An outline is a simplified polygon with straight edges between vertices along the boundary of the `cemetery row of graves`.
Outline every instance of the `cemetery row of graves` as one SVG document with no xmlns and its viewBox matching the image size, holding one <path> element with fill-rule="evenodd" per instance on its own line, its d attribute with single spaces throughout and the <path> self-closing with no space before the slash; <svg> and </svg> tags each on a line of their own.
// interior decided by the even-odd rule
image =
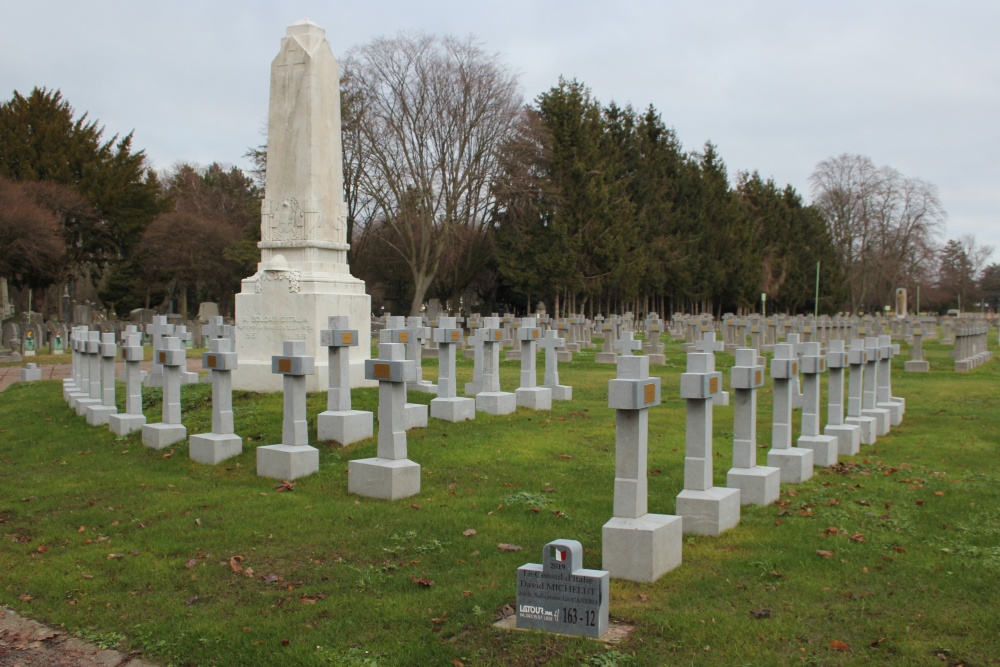
<svg viewBox="0 0 1000 667">
<path fill-rule="evenodd" d="M 649 599 L 641 587 L 672 579 L 704 537 L 726 541 L 747 516 L 757 534 L 766 507 L 788 514 L 789 498 L 814 477 L 853 471 L 856 460 L 903 426 L 908 402 L 894 387 L 901 374 L 929 378 L 942 371 L 956 378 L 990 360 L 987 323 L 969 320 L 935 322 L 899 318 L 727 318 L 717 323 L 708 318 L 676 316 L 668 326 L 653 315 L 637 322 L 627 314 L 592 322 L 580 316 L 554 320 L 546 317 L 384 318 L 376 326 L 378 341 L 364 374 L 378 389 L 349 389 L 348 352 L 359 339 L 344 317 L 331 317 L 319 337 L 329 365 L 329 391 L 307 397 L 304 378 L 315 370 L 302 341 L 288 341 L 272 358 L 272 372 L 282 376 L 280 441 L 238 431 L 245 392 L 232 393 L 230 375 L 238 365 L 230 328 L 217 318 L 204 328 L 207 350 L 202 357 L 202 376 L 189 370 L 185 343 L 163 317 L 142 330 L 128 326 L 118 335 L 75 326 L 68 335 L 74 375 L 63 383 L 63 399 L 90 426 L 105 426 L 123 442 L 141 442 L 152 461 L 189 457 L 190 476 L 222 481 L 236 470 L 242 489 L 256 477 L 274 480 L 255 487 L 293 496 L 313 479 L 323 480 L 323 493 L 350 498 L 357 509 L 365 498 L 402 503 L 365 502 L 363 512 L 375 527 L 389 514 L 418 513 L 436 500 L 480 493 L 453 481 L 442 490 L 436 478 L 446 452 L 428 450 L 427 436 L 434 430 L 456 428 L 491 452 L 495 441 L 536 437 L 560 431 L 558 420 L 603 420 L 608 441 L 602 449 L 589 442 L 558 457 L 577 466 L 600 450 L 613 474 L 572 491 L 548 480 L 551 462 L 529 459 L 526 470 L 538 489 L 520 491 L 516 481 L 488 517 L 523 504 L 527 514 L 552 523 L 532 527 L 532 550 L 516 534 L 497 544 L 500 554 L 521 558 L 476 568 L 473 579 L 517 594 L 496 613 L 520 627 L 597 637 L 605 635 L 613 617 L 631 616 L 626 598 Z M 431 541 L 421 542 L 421 530 L 386 534 L 390 554 L 425 555 L 427 550 L 449 551 L 436 528 L 440 523 L 454 529 L 451 541 L 475 540 L 477 530 L 438 516 Z M 210 410 L 210 430 L 189 435 L 181 387 L 207 385 L 203 410 Z M 683 455 L 676 472 L 663 470 L 661 406 L 674 403 L 683 416 L 669 425 Z M 478 485 L 508 476 L 501 448 L 494 463 L 474 470 Z M 953 359 L 946 370 L 924 358 L 925 341 L 936 348 L 947 346 Z M 584 366 L 603 386 L 574 387 L 564 379 Z M 595 506 L 579 513 L 549 507 L 581 497 Z M 408 595 L 434 583 L 414 570 Z M 572 521 L 566 514 L 592 515 L 605 511 L 602 523 Z M 539 651 L 570 639 L 525 639 Z M 152 348 L 153 366 L 148 373 L 140 369 L 146 340 Z M 624 649 L 579 649 L 573 649 L 630 658 Z M 233 556 L 226 562 L 233 573 L 251 556 Z M 473 605 L 474 613 L 492 618 L 497 609 Z M 677 485 L 672 491 L 657 483 L 665 472 Z M 475 584 L 465 580 L 462 596 L 476 598 Z M 667 387 L 658 370 L 680 376 Z M 117 379 L 114 361 L 120 356 L 125 366 Z M 639 662 L 658 663 L 639 648 Z M 467 552 L 470 563 L 489 546 Z M 782 636 L 780 654 L 796 640 Z M 257 534 L 270 528 L 266 523 L 249 528 Z M 480 659 L 507 661 L 486 651 Z M 773 569 L 766 576 L 779 580 L 785 576 Z M 536 357 L 544 358 L 541 383 Z M 241 522 L 257 523 L 252 515 L 241 515 Z M 454 660 L 474 660 L 468 650 Z M 770 405 L 758 411 L 759 395 Z M 615 415 L 592 414 L 602 407 Z M 355 655 L 350 645 L 338 655 Z M 727 425 L 715 416 L 725 410 Z"/>
</svg>

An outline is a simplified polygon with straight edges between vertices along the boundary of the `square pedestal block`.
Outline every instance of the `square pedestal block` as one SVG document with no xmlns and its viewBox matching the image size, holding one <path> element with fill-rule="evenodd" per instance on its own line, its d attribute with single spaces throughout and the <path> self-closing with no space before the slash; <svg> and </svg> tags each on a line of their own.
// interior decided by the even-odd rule
<svg viewBox="0 0 1000 667">
<path fill-rule="evenodd" d="M 535 410 L 551 410 L 552 402 L 552 391 L 545 387 L 536 387 L 532 388 L 518 388 L 515 390 L 516 406 L 523 407 Z"/>
<path fill-rule="evenodd" d="M 407 382 L 407 390 L 411 390 L 419 392 L 437 395 L 438 390 L 435 384 L 426 380 L 422 380 L 418 382 Z"/>
<path fill-rule="evenodd" d="M 676 502 L 676 515 L 683 517 L 683 530 L 684 534 L 717 535 L 738 525 L 740 516 L 740 490 L 735 488 L 713 487 L 705 491 L 684 490 L 677 495 Z"/>
<path fill-rule="evenodd" d="M 665 355 L 661 354 L 650 354 L 646 356 L 648 356 L 650 365 L 666 365 L 666 360 Z"/>
<path fill-rule="evenodd" d="M 89 399 L 89 392 L 85 392 L 79 389 L 75 389 L 67 394 L 66 401 L 71 409 L 76 410 L 77 401 L 84 399 Z"/>
<path fill-rule="evenodd" d="M 904 371 L 909 372 L 929 372 L 929 362 L 922 360 L 912 360 L 904 362 Z"/>
<path fill-rule="evenodd" d="M 568 401 L 572 400 L 573 387 L 564 385 L 547 386 L 552 392 L 552 401 Z"/>
<path fill-rule="evenodd" d="M 176 443 L 184 440 L 187 436 L 186 427 L 182 425 L 159 423 L 147 424 L 142 426 L 142 441 L 145 446 L 155 449 L 162 449 Z"/>
<path fill-rule="evenodd" d="M 393 460 L 376 457 L 349 461 L 348 478 L 348 492 L 368 497 L 393 500 L 412 496 L 418 494 L 420 489 L 420 465 L 408 459 Z"/>
<path fill-rule="evenodd" d="M 845 422 L 850 425 L 857 425 L 860 429 L 860 439 L 862 444 L 869 445 L 875 445 L 877 437 L 877 427 L 875 418 L 866 416 L 860 417 L 846 417 Z"/>
<path fill-rule="evenodd" d="M 595 357 L 595 362 L 598 363 L 613 364 L 617 364 L 618 354 L 616 353 L 610 353 L 600 352 Z"/>
<path fill-rule="evenodd" d="M 316 448 L 306 445 L 295 446 L 280 444 L 256 447 L 257 470 L 257 475 L 282 480 L 293 480 L 317 472 L 319 468 L 319 452 Z"/>
<path fill-rule="evenodd" d="M 561 350 L 557 350 L 557 361 L 561 363 L 564 362 L 573 362 L 573 352 L 569 351 Z"/>
<path fill-rule="evenodd" d="M 880 436 L 888 434 L 890 430 L 891 420 L 889 410 L 877 407 L 872 409 L 861 409 L 862 416 L 871 417 L 875 419 L 875 427 L 876 435 Z"/>
<path fill-rule="evenodd" d="M 850 456 L 858 453 L 860 449 L 861 437 L 861 427 L 855 424 L 843 424 L 839 425 L 827 425 L 824 430 L 824 435 L 833 436 L 838 439 L 838 454 L 842 456 Z"/>
<path fill-rule="evenodd" d="M 720 391 L 712 397 L 712 406 L 729 406 L 729 392 L 724 391 Z"/>
<path fill-rule="evenodd" d="M 659 577 L 680 565 L 682 561 L 682 518 L 678 516 L 651 514 L 647 514 L 635 519 L 613 518 L 602 527 L 602 569 L 609 571 L 612 578 L 622 579 L 645 583 L 656 581 Z"/>
<path fill-rule="evenodd" d="M 102 404 L 101 400 L 87 397 L 82 397 L 77 399 L 73 406 L 78 416 L 84 417 L 86 414 L 86 408 L 90 406 L 99 406 Z"/>
<path fill-rule="evenodd" d="M 233 434 L 204 433 L 191 436 L 189 440 L 189 455 L 192 460 L 208 465 L 215 465 L 227 459 L 242 453 L 242 440 L 240 436 Z"/>
<path fill-rule="evenodd" d="M 768 452 L 767 459 L 768 466 L 780 468 L 781 472 L 781 483 L 799 483 L 811 478 L 813 471 L 813 451 L 794 448 L 780 450 L 774 448 Z"/>
<path fill-rule="evenodd" d="M 780 495 L 780 471 L 777 467 L 755 466 L 751 468 L 731 468 L 727 474 L 727 487 L 740 490 L 740 504 L 765 506 L 774 503 Z"/>
<path fill-rule="evenodd" d="M 107 406 L 100 404 L 87 407 L 85 411 L 86 415 L 86 420 L 88 424 L 94 426 L 107 424 L 110 416 L 117 413 L 117 408 L 114 406 Z"/>
<path fill-rule="evenodd" d="M 515 412 L 516 408 L 516 398 L 515 394 L 508 392 L 480 392 L 475 396 L 476 410 L 495 415 L 503 415 Z"/>
<path fill-rule="evenodd" d="M 801 449 L 808 449 L 813 451 L 813 465 L 819 467 L 827 467 L 836 465 L 839 451 L 839 440 L 834 436 L 818 435 L 816 436 L 800 436 L 797 441 L 797 447 Z"/>
<path fill-rule="evenodd" d="M 404 404 L 404 430 L 409 430 L 415 428 L 426 428 L 428 424 L 428 406 L 424 404 L 410 403 Z"/>
<path fill-rule="evenodd" d="M 504 359 L 506 361 L 521 361 L 521 353 L 519 349 L 514 349 L 506 351 Z"/>
<path fill-rule="evenodd" d="M 475 413 L 476 403 L 473 398 L 455 397 L 453 398 L 436 398 L 431 400 L 430 405 L 430 414 L 432 418 L 453 422 L 458 422 L 475 419 Z"/>
<path fill-rule="evenodd" d="M 876 404 L 876 408 L 888 410 L 889 414 L 890 426 L 898 426 L 902 423 L 903 407 L 901 404 L 891 401 L 886 402 L 881 402 Z"/>
<path fill-rule="evenodd" d="M 317 436 L 319 441 L 333 441 L 345 446 L 373 436 L 373 413 L 368 411 L 348 410 L 350 411 L 323 411 L 317 417 Z"/>
<path fill-rule="evenodd" d="M 146 419 L 144 415 L 140 414 L 134 414 L 122 413 L 109 416 L 108 422 L 109 430 L 119 436 L 125 436 L 135 431 L 140 431 L 146 423 Z"/>
</svg>

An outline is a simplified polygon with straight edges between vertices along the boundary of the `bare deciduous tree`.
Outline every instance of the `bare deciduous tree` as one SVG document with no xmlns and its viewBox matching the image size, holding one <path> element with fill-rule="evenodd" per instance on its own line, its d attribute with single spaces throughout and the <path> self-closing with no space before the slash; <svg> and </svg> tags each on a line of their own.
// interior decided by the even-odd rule
<svg viewBox="0 0 1000 667">
<path fill-rule="evenodd" d="M 496 173 L 499 149 L 510 132 L 522 102 L 516 76 L 494 56 L 483 51 L 474 41 L 418 34 L 377 39 L 353 52 L 345 59 L 343 89 L 351 104 L 345 135 L 345 179 L 352 208 L 354 241 L 373 226 L 388 225 L 395 233 L 379 235 L 406 263 L 414 279 L 410 313 L 415 315 L 455 243 L 489 233 L 494 206 L 490 184 Z M 471 265 L 469 281 L 480 267 Z"/>
</svg>

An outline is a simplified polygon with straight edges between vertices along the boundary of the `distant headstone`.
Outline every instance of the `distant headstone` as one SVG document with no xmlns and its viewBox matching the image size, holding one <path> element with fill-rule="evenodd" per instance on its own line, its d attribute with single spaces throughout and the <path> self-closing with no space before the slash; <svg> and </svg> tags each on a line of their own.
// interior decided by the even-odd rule
<svg viewBox="0 0 1000 667">
<path fill-rule="evenodd" d="M 536 361 L 537 344 L 542 335 L 535 318 L 524 318 L 521 322 L 521 326 L 516 330 L 519 343 L 521 364 L 520 385 L 515 391 L 516 405 L 536 410 L 550 410 L 552 403 L 552 390 L 546 387 L 537 385 Z"/>
<path fill-rule="evenodd" d="M 433 330 L 432 335 L 438 346 L 439 372 L 437 387 L 437 395 L 430 403 L 430 415 L 435 418 L 453 422 L 465 421 L 475 418 L 475 399 L 457 396 L 456 367 L 456 349 L 462 340 L 462 330 L 457 327 L 456 317 L 442 316 L 438 318 L 438 327 Z"/>
<path fill-rule="evenodd" d="M 610 575 L 609 571 L 583 569 L 583 549 L 580 541 L 559 539 L 545 545 L 543 549 L 543 564 L 529 563 L 519 568 L 517 574 L 516 621 L 518 629 L 531 629 L 571 635 L 599 637 L 608 632 L 609 588 Z"/>
<path fill-rule="evenodd" d="M 923 351 L 922 347 L 925 330 L 923 326 L 916 326 L 911 330 L 912 342 L 910 349 L 910 359 L 904 363 L 904 371 L 909 372 L 929 372 L 929 363 L 923 357 Z"/>
<path fill-rule="evenodd" d="M 572 387 L 567 385 L 560 385 L 558 366 L 559 359 L 557 351 L 565 346 L 565 339 L 559 337 L 557 331 L 551 329 L 545 332 L 545 336 L 539 343 L 545 352 L 545 367 L 543 385 L 552 391 L 552 401 L 572 400 Z"/>
<path fill-rule="evenodd" d="M 282 440 L 281 444 L 262 446 L 256 449 L 257 475 L 284 480 L 293 480 L 317 472 L 319 468 L 319 453 L 317 449 L 309 445 L 306 403 L 306 377 L 313 374 L 315 369 L 314 358 L 306 354 L 305 342 L 300 339 L 283 342 L 283 355 L 272 357 L 272 373 L 283 376 L 284 402 Z"/>
<path fill-rule="evenodd" d="M 42 377 L 42 373 L 41 368 L 34 363 L 28 363 L 25 367 L 21 369 L 20 378 L 22 382 L 40 381 Z"/>
<path fill-rule="evenodd" d="M 501 391 L 499 372 L 499 358 L 500 348 L 504 340 L 503 331 L 499 325 L 499 317 L 488 317 L 485 322 L 486 326 L 480 332 L 484 346 L 483 353 L 483 363 L 482 382 L 479 393 L 475 397 L 477 410 L 495 415 L 510 414 L 516 410 L 516 397 L 514 393 Z"/>
</svg>

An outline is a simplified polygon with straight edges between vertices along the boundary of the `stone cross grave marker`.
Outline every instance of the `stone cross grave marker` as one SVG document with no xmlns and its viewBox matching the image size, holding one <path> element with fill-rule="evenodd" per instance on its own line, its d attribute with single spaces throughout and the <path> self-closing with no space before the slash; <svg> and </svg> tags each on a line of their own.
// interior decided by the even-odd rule
<svg viewBox="0 0 1000 667">
<path fill-rule="evenodd" d="M 891 427 L 901 425 L 903 415 L 905 411 L 905 399 L 892 396 L 891 374 L 892 370 L 892 359 L 898 351 L 898 344 L 893 344 L 890 335 L 882 335 L 878 336 L 880 355 L 876 394 L 876 406 L 889 410 Z"/>
<path fill-rule="evenodd" d="M 583 549 L 580 541 L 559 539 L 545 545 L 543 549 L 543 564 L 529 563 L 520 567 L 517 572 L 516 623 L 518 629 L 529 629 L 598 638 L 608 631 L 609 588 L 610 574 L 607 570 L 583 569 Z"/>
<path fill-rule="evenodd" d="M 407 357 L 410 361 L 414 361 L 414 368 L 417 369 L 417 363 L 409 354 L 408 348 L 413 336 L 413 332 L 405 326 L 405 317 L 397 316 L 387 318 L 387 328 L 380 331 L 380 342 L 387 343 L 400 344 L 407 353 Z M 425 428 L 428 424 L 428 405 L 420 403 L 413 403 L 407 402 L 404 406 L 404 422 L 406 430 L 417 428 Z M 408 383 L 408 387 L 416 381 L 418 371 L 414 370 L 413 379 Z"/>
<path fill-rule="evenodd" d="M 374 434 L 374 417 L 372 412 L 352 409 L 350 380 L 350 349 L 358 345 L 359 338 L 358 331 L 349 328 L 349 318 L 345 316 L 329 316 L 328 321 L 328 328 L 320 331 L 320 345 L 328 349 L 328 377 L 327 410 L 317 415 L 317 429 L 318 439 L 322 441 L 333 441 L 345 446 L 370 437 Z"/>
<path fill-rule="evenodd" d="M 559 337 L 557 330 L 547 330 L 544 337 L 539 344 L 545 350 L 545 370 L 543 378 L 543 385 L 552 391 L 552 401 L 572 400 L 572 387 L 559 384 L 558 361 L 558 350 L 565 346 L 565 339 Z"/>
<path fill-rule="evenodd" d="M 234 433 L 234 419 L 232 403 L 232 371 L 236 369 L 238 363 L 237 356 L 233 349 L 233 342 L 230 338 L 209 337 L 209 351 L 202 354 L 203 367 L 208 370 L 212 389 L 212 432 L 192 435 L 189 440 L 189 455 L 192 460 L 209 465 L 215 465 L 242 452 L 242 438 Z"/>
<path fill-rule="evenodd" d="M 499 328 L 499 319 L 495 317 L 488 317 L 485 322 L 486 326 L 481 330 L 484 345 L 483 356 L 483 366 L 481 391 L 476 394 L 476 410 L 495 415 L 510 414 L 516 410 L 516 397 L 514 393 L 501 391 L 499 372 L 499 354 L 503 339 L 503 329 Z"/>
<path fill-rule="evenodd" d="M 541 336 L 541 330 L 537 327 L 535 318 L 523 318 L 520 326 L 517 330 L 520 350 L 521 371 L 520 376 L 520 385 L 515 391 L 516 405 L 536 410 L 550 410 L 552 403 L 552 390 L 546 387 L 537 385 L 536 359 L 537 344 Z"/>
<path fill-rule="evenodd" d="M 420 490 L 420 465 L 408 459 L 406 431 L 404 421 L 404 407 L 406 400 L 406 383 L 416 380 L 415 362 L 406 358 L 404 343 L 379 343 L 379 358 L 366 360 L 365 377 L 379 382 L 378 420 L 379 424 L 377 456 L 373 458 L 351 460 L 348 465 L 348 492 L 363 496 L 392 500 L 416 495 Z"/>
<path fill-rule="evenodd" d="M 648 377 L 648 356 L 624 357 L 618 365 L 616 378 L 609 381 L 609 408 L 616 409 L 616 449 L 613 517 L 602 527 L 602 567 L 610 572 L 612 577 L 640 582 L 652 582 L 681 564 L 682 517 L 648 513 L 647 459 L 648 455 L 648 409 L 660 404 L 660 379 Z"/>
<path fill-rule="evenodd" d="M 409 339 L 406 344 L 407 350 L 407 358 L 415 362 L 416 381 L 407 384 L 407 389 L 436 395 L 437 387 L 429 381 L 423 379 L 422 370 L 423 343 L 431 337 L 430 329 L 423 325 L 423 317 L 407 317 L 406 322 L 406 329 L 410 332 Z"/>
<path fill-rule="evenodd" d="M 145 446 L 155 449 L 162 449 L 170 445 L 183 440 L 187 437 L 187 431 L 181 420 L 181 382 L 180 373 L 186 362 L 186 351 L 177 337 L 165 336 L 161 342 L 161 348 L 156 352 L 157 360 L 161 368 L 162 393 L 163 397 L 161 422 L 142 425 L 142 441 Z"/>
<path fill-rule="evenodd" d="M 159 357 L 158 353 L 163 347 L 163 341 L 164 337 L 173 335 L 175 328 L 171 323 L 170 325 L 166 316 L 154 316 L 152 323 L 146 325 L 146 331 L 152 338 L 153 360 L 151 370 L 146 379 L 147 386 L 162 386 L 162 365 L 159 361 Z"/>
<path fill-rule="evenodd" d="M 613 319 L 609 319 L 605 320 L 602 326 L 603 332 L 603 343 L 601 352 L 595 356 L 595 363 L 617 363 L 618 356 L 614 349 L 615 337 L 615 324 Z"/>
<path fill-rule="evenodd" d="M 800 483 L 810 478 L 813 473 L 813 450 L 792 447 L 792 379 L 798 376 L 798 362 L 791 344 L 787 343 L 774 344 L 774 356 L 771 361 L 771 374 L 774 386 L 773 401 L 772 447 L 767 456 L 767 465 L 781 468 L 781 481 L 787 483 Z"/>
<path fill-rule="evenodd" d="M 438 327 L 433 330 L 432 335 L 438 346 L 439 371 L 437 397 L 430 401 L 430 413 L 432 417 L 452 422 L 459 422 L 475 419 L 475 399 L 457 396 L 456 365 L 456 347 L 462 343 L 462 330 L 457 327 L 456 317 L 442 316 L 438 318 Z"/>
<path fill-rule="evenodd" d="M 91 425 L 108 425 L 109 417 L 117 412 L 115 401 L 115 361 L 117 354 L 117 347 L 114 333 L 102 333 L 100 351 L 101 401 L 100 405 L 92 405 L 87 407 L 86 412 L 87 423 Z"/>
<path fill-rule="evenodd" d="M 701 339 L 695 343 L 694 348 L 698 352 L 712 355 L 712 363 L 713 369 L 715 362 L 715 353 L 724 351 L 725 347 L 724 342 L 716 340 L 716 332 L 710 329 L 705 331 L 701 335 Z M 721 381 L 720 379 L 719 390 L 713 394 L 712 403 L 716 406 L 729 406 L 729 393 L 723 390 Z"/>
<path fill-rule="evenodd" d="M 916 326 L 911 329 L 912 343 L 910 350 L 910 359 L 905 362 L 904 367 L 904 371 L 909 372 L 929 372 L 929 363 L 923 357 L 922 341 L 925 334 L 925 329 L 921 326 Z"/>
<path fill-rule="evenodd" d="M 632 331 L 623 331 L 620 338 L 612 344 L 621 356 L 633 356 L 633 353 L 640 350 L 642 346 L 641 341 L 634 339 L 634 335 Z"/>
<path fill-rule="evenodd" d="M 878 387 L 878 376 L 882 351 L 877 336 L 867 336 L 864 342 L 867 355 L 863 379 L 862 410 L 862 415 L 876 418 L 876 435 L 881 436 L 889 433 L 891 424 L 891 418 L 889 410 L 877 405 Z"/>
<path fill-rule="evenodd" d="M 86 395 L 76 400 L 75 409 L 78 416 L 86 416 L 86 407 L 99 405 L 101 401 L 100 349 L 101 339 L 101 331 L 87 331 L 87 336 L 83 347 L 85 354 L 85 361 L 86 367 L 84 388 Z"/>
<path fill-rule="evenodd" d="M 852 338 L 847 354 L 847 359 L 849 367 L 849 385 L 846 423 L 858 426 L 861 430 L 861 443 L 868 445 L 875 444 L 877 437 L 877 426 L 875 417 L 863 415 L 864 393 L 864 377 L 866 370 L 868 353 L 863 339 Z"/>
<path fill-rule="evenodd" d="M 797 442 L 799 448 L 809 449 L 813 450 L 813 465 L 827 467 L 836 464 L 839 451 L 839 441 L 836 436 L 822 434 L 820 421 L 821 387 L 821 375 L 826 369 L 826 359 L 821 353 L 820 342 L 807 342 L 802 344 L 802 355 L 800 359 L 803 383 L 803 405 L 801 419 L 800 436 Z"/>
<path fill-rule="evenodd" d="M 28 363 L 20 370 L 20 382 L 27 382 L 40 381 L 42 378 L 42 370 L 36 363 Z"/>
<path fill-rule="evenodd" d="M 72 377 L 63 381 L 63 396 L 68 405 L 75 410 L 75 402 L 80 398 L 89 397 L 89 387 L 84 384 L 84 369 L 86 365 L 83 347 L 87 329 L 83 326 L 74 326 L 71 332 L 70 343 Z"/>
<path fill-rule="evenodd" d="M 829 375 L 828 386 L 828 397 L 827 424 L 824 430 L 825 435 L 838 437 L 838 454 L 845 456 L 850 456 L 859 453 L 861 438 L 861 429 L 858 425 L 844 423 L 844 368 L 847 364 L 847 357 L 843 340 L 830 339 L 827 357 L 827 363 Z"/>
<path fill-rule="evenodd" d="M 315 373 L 315 358 L 306 354 L 305 340 L 292 340 L 283 342 L 283 355 L 272 357 L 272 373 L 282 375 L 284 400 L 282 443 L 278 444 L 256 447 L 257 475 L 282 480 L 293 480 L 317 472 L 319 468 L 319 453 L 317 449 L 309 445 L 306 404 L 307 376 Z"/>
<path fill-rule="evenodd" d="M 125 412 L 109 416 L 108 424 L 111 431 L 117 435 L 124 436 L 132 432 L 141 430 L 146 421 L 145 417 L 142 412 L 142 379 L 140 365 L 144 357 L 144 349 L 141 343 L 141 334 L 137 331 L 131 331 L 125 335 L 120 351 L 121 356 L 124 362 L 124 378 L 126 395 Z"/>
<path fill-rule="evenodd" d="M 472 332 L 469 339 L 469 344 L 470 348 L 465 351 L 465 357 L 474 359 L 473 377 L 472 381 L 465 384 L 464 389 L 465 396 L 474 396 L 481 391 L 482 383 L 483 354 L 484 348 L 482 336 L 482 327 L 477 327 Z"/>
<path fill-rule="evenodd" d="M 803 396 L 800 383 L 800 378 L 797 373 L 791 380 L 791 385 L 792 406 L 793 410 L 801 410 L 803 403 Z M 788 333 L 785 342 L 792 346 L 793 355 L 796 359 L 800 358 L 804 349 L 800 334 L 796 333 Z M 790 328 L 792 324 L 789 320 L 785 325 Z"/>
<path fill-rule="evenodd" d="M 740 504 L 768 505 L 776 501 L 780 493 L 780 470 L 775 467 L 757 465 L 756 451 L 757 445 L 756 429 L 757 401 L 756 391 L 764 384 L 764 366 L 757 363 L 757 349 L 739 348 L 735 352 L 735 363 L 731 370 L 731 384 L 734 395 L 734 424 L 733 465 L 727 474 L 727 487 L 740 490 Z"/>
</svg>

